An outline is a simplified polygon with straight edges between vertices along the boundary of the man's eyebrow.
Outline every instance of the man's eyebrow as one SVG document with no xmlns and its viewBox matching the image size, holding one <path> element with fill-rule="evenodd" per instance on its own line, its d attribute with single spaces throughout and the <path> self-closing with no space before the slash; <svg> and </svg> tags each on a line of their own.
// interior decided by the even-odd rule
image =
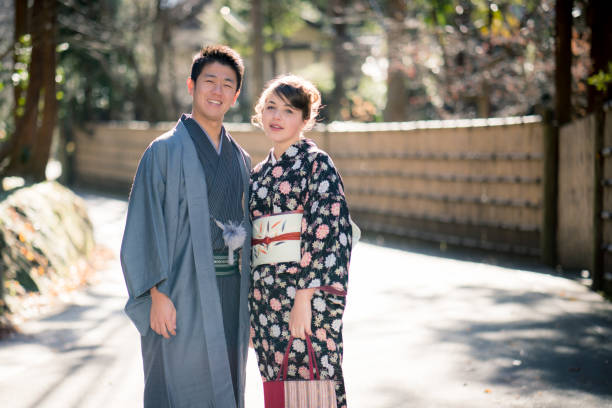
<svg viewBox="0 0 612 408">
<path fill-rule="evenodd" d="M 208 73 L 204 73 L 204 76 L 208 78 L 217 78 L 217 75 L 215 74 Z M 236 81 L 229 77 L 226 77 L 222 79 L 224 80 L 224 81 L 233 83 L 236 82 Z"/>
</svg>

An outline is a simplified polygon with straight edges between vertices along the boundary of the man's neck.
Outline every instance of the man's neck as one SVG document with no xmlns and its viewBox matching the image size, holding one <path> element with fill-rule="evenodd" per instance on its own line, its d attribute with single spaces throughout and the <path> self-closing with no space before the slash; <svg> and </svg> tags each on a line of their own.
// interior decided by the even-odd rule
<svg viewBox="0 0 612 408">
<path fill-rule="evenodd" d="M 205 131 L 208 135 L 211 140 L 214 144 L 216 149 L 220 148 L 219 147 L 221 137 L 222 121 L 212 121 L 200 115 L 195 115 L 192 111 L 192 117 Z"/>
</svg>

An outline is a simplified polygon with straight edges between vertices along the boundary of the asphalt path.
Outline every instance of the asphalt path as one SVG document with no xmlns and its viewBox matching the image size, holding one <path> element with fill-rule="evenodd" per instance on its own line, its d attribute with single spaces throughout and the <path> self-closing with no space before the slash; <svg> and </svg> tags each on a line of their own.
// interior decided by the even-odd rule
<svg viewBox="0 0 612 408">
<path fill-rule="evenodd" d="M 479 256 L 441 256 L 439 252 L 411 246 L 395 247 L 364 241 L 357 244 L 352 257 L 350 283 L 344 322 L 345 353 L 343 366 L 349 406 L 357 408 L 440 407 L 612 407 L 612 305 L 588 289 L 578 280 L 559 275 L 556 271 L 522 262 L 492 262 Z M 21 334 L 0 343 L 0 407 L 22 408 L 77 407 L 142 407 L 143 376 L 138 334 L 122 311 L 127 296 L 118 258 L 96 273 L 93 285 L 72 295 L 62 307 L 21 325 Z M 126 201 L 112 197 L 84 193 L 98 241 L 117 255 L 125 217 Z M 247 408 L 263 407 L 262 390 L 254 355 L 250 352 L 247 374 Z"/>
</svg>

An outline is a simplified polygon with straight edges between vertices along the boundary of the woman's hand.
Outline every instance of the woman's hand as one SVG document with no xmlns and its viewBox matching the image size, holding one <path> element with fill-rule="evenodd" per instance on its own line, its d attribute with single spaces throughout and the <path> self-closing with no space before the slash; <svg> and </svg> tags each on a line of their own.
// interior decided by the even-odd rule
<svg viewBox="0 0 612 408">
<path fill-rule="evenodd" d="M 167 339 L 172 335 L 172 336 L 176 335 L 176 310 L 174 305 L 170 298 L 160 291 L 155 286 L 150 290 L 152 302 L 150 317 L 150 324 L 153 331 Z"/>
<path fill-rule="evenodd" d="M 292 336 L 295 338 L 305 339 L 306 335 L 311 336 L 312 335 L 311 324 L 312 318 L 311 303 L 311 299 L 316 289 L 303 289 L 297 291 L 292 309 L 290 314 L 289 327 Z"/>
</svg>

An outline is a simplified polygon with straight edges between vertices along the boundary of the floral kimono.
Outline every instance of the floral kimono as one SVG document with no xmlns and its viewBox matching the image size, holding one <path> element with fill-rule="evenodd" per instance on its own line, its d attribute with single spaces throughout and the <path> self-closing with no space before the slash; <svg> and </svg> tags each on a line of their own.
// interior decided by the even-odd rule
<svg viewBox="0 0 612 408">
<path fill-rule="evenodd" d="M 336 379 L 337 408 L 346 407 L 346 397 L 341 366 L 343 346 L 342 335 L 342 320 L 347 290 L 349 265 L 352 243 L 351 227 L 341 179 L 329 156 L 308 139 L 301 139 L 287 149 L 277 162 L 271 152 L 265 160 L 257 165 L 251 174 L 250 203 L 250 214 L 252 219 L 267 215 L 303 211 L 300 242 L 300 260 L 295 262 L 265 263 L 253 268 L 249 300 L 251 315 L 251 333 L 261 375 L 264 381 L 275 380 L 281 365 L 290 335 L 289 326 L 290 313 L 297 289 L 317 288 L 311 300 L 312 318 L 312 342 L 322 379 Z M 305 341 L 294 339 L 290 353 L 287 378 L 309 379 L 309 366 Z M 251 256 L 256 259 L 260 251 L 265 251 L 265 245 L 256 245 Z"/>
</svg>

